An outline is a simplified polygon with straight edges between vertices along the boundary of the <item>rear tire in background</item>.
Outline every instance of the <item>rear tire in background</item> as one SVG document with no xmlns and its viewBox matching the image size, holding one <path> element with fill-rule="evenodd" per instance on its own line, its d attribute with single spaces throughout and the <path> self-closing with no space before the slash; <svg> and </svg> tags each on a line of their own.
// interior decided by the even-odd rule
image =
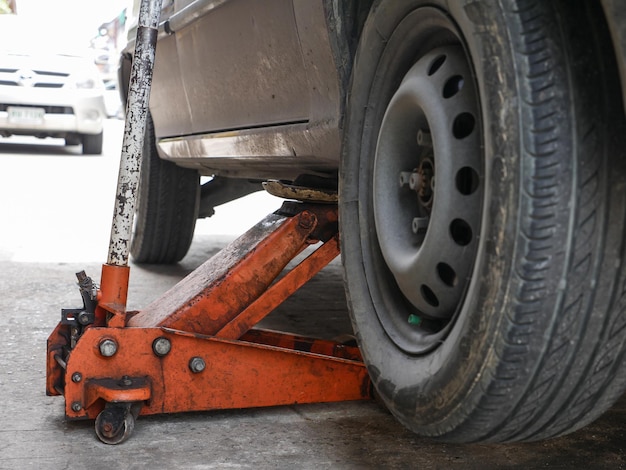
<svg viewBox="0 0 626 470">
<path fill-rule="evenodd" d="M 82 134 L 82 154 L 87 155 L 98 155 L 102 153 L 103 145 L 103 131 L 98 134 Z M 68 143 L 66 138 L 66 140 L 66 145 L 72 145 Z"/>
<path fill-rule="evenodd" d="M 538 440 L 568 433 L 589 423 L 614 403 L 625 390 L 626 292 L 624 229 L 626 210 L 626 175 L 623 113 L 614 60 L 601 9 L 593 2 L 503 0 L 499 2 L 382 1 L 375 3 L 362 34 L 353 71 L 340 178 L 340 226 L 347 295 L 355 331 L 377 393 L 393 414 L 406 426 L 420 434 L 452 442 L 494 442 Z"/>
<path fill-rule="evenodd" d="M 134 229 L 130 251 L 134 261 L 138 263 L 165 264 L 175 263 L 181 260 L 188 251 L 192 241 L 199 208 L 200 182 L 197 171 L 179 167 L 172 163 L 161 159 L 157 152 L 152 118 L 148 115 L 143 148 L 141 174 L 139 186 Z"/>
</svg>

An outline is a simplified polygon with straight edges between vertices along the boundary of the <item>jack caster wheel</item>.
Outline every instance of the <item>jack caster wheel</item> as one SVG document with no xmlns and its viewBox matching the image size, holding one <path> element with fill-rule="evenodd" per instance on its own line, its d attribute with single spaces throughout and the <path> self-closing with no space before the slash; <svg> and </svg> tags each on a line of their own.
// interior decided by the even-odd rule
<svg viewBox="0 0 626 470">
<path fill-rule="evenodd" d="M 95 430 L 96 434 L 101 441 L 106 444 L 113 445 L 119 444 L 125 441 L 131 436 L 135 426 L 135 417 L 131 409 L 131 404 L 107 404 L 105 408 L 97 417 L 95 423 Z"/>
</svg>

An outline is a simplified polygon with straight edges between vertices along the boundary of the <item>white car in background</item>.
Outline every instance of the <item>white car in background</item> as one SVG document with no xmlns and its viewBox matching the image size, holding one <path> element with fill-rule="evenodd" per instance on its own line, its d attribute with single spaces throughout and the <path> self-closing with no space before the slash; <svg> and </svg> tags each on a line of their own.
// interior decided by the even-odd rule
<svg viewBox="0 0 626 470">
<path fill-rule="evenodd" d="M 103 142 L 103 124 L 106 114 L 104 99 L 104 86 L 93 61 L 85 57 L 45 51 L 39 48 L 28 51 L 27 43 L 17 39 L 28 33 L 28 28 L 20 28 L 17 17 L 10 15 L 0 15 L 0 136 L 27 135 L 41 138 L 52 137 L 65 139 L 66 145 L 82 145 L 82 154 L 101 154 Z"/>
</svg>

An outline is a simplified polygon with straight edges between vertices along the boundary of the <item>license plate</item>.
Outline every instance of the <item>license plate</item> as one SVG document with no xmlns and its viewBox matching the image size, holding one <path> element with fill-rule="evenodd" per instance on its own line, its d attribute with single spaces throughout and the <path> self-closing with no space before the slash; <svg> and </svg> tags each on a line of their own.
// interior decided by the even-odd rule
<svg viewBox="0 0 626 470">
<path fill-rule="evenodd" d="M 44 120 L 45 110 L 44 108 L 28 107 L 7 107 L 8 117 L 9 123 L 31 125 L 42 124 Z"/>
</svg>

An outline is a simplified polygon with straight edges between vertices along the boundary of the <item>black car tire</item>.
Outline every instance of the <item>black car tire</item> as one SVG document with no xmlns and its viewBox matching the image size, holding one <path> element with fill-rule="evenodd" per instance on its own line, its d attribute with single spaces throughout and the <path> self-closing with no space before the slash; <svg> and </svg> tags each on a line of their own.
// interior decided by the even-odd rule
<svg viewBox="0 0 626 470">
<path fill-rule="evenodd" d="M 598 2 L 516 0 L 457 2 L 438 0 L 380 1 L 374 4 L 361 36 L 352 75 L 340 178 L 340 226 L 347 295 L 354 329 L 378 395 L 400 421 L 417 433 L 452 442 L 495 442 L 539 440 L 570 432 L 592 421 L 615 402 L 625 390 L 626 292 L 624 227 L 626 211 L 626 169 L 623 108 L 610 42 Z"/>
<path fill-rule="evenodd" d="M 82 139 L 80 135 L 73 134 L 65 138 L 65 146 L 72 146 L 81 145 L 82 143 Z"/>
<path fill-rule="evenodd" d="M 178 262 L 185 256 L 189 249 L 192 241 L 199 209 L 200 183 L 198 172 L 194 170 L 180 167 L 159 157 L 157 150 L 152 120 L 150 116 L 147 118 L 143 149 L 141 174 L 139 186 L 134 229 L 130 251 L 134 261 L 138 263 L 159 264 L 169 264 Z"/>
<path fill-rule="evenodd" d="M 87 155 L 98 155 L 102 153 L 103 145 L 103 131 L 98 134 L 82 134 L 82 154 Z"/>
</svg>

